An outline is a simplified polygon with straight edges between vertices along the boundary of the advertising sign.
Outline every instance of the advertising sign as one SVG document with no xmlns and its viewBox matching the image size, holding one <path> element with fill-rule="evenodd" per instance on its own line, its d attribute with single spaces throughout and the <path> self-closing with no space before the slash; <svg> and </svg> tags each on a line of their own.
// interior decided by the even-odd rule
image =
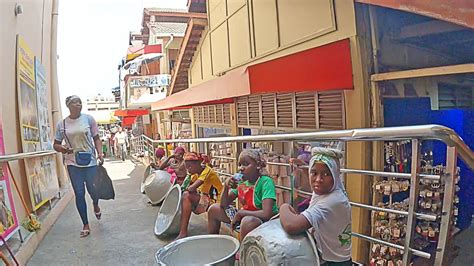
<svg viewBox="0 0 474 266">
<path fill-rule="evenodd" d="M 35 178 L 30 178 L 28 179 L 31 198 L 34 209 L 36 209 L 59 193 L 59 183 L 56 171 L 56 163 L 54 155 L 40 157 L 35 160 L 34 166 L 40 168 L 35 170 L 37 173 Z M 51 134 L 51 124 L 49 119 L 47 93 L 46 70 L 39 60 L 35 57 L 35 71 L 36 85 L 37 99 L 38 115 L 40 135 L 40 144 L 41 150 L 52 150 L 53 148 Z"/>
<path fill-rule="evenodd" d="M 22 38 L 18 34 L 17 39 L 17 83 L 20 126 L 23 152 L 43 151 L 43 147 L 53 147 L 50 142 L 49 131 L 50 125 L 47 110 L 46 81 L 44 68 L 40 69 L 35 75 L 35 58 L 31 50 Z M 25 168 L 33 210 L 36 210 L 45 203 L 49 201 L 55 195 L 59 189 L 54 158 L 53 156 L 30 158 L 24 160 L 25 164 Z M 46 130 L 43 137 L 41 130 L 42 128 Z M 38 103 L 42 105 L 38 113 Z M 38 81 L 35 79 L 38 75 Z"/>
<path fill-rule="evenodd" d="M 153 87 L 168 86 L 170 83 L 170 75 L 164 74 L 160 74 L 158 75 L 139 76 L 137 77 L 130 77 L 130 88 L 149 87 Z"/>
<path fill-rule="evenodd" d="M 7 165 L 6 163 L 0 163 L 0 233 L 5 239 L 9 239 L 19 228 L 18 220 L 16 214 L 10 182 Z M 2 113 L 0 108 L 0 155 L 5 155 L 2 123 Z"/>
</svg>

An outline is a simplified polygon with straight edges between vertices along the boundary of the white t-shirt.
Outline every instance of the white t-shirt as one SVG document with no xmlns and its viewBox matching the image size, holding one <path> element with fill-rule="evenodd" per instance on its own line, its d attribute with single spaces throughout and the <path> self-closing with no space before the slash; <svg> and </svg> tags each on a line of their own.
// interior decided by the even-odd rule
<svg viewBox="0 0 474 266">
<path fill-rule="evenodd" d="M 313 235 L 316 241 L 317 247 L 323 260 L 333 262 L 343 262 L 351 259 L 351 209 L 346 194 L 340 189 L 336 189 L 330 193 L 325 195 L 318 195 L 313 192 L 313 194 L 310 205 L 302 214 L 309 222 L 313 228 Z"/>
<path fill-rule="evenodd" d="M 115 135 L 115 138 L 117 142 L 117 144 L 121 145 L 126 143 L 127 134 L 123 131 L 118 133 Z"/>
</svg>

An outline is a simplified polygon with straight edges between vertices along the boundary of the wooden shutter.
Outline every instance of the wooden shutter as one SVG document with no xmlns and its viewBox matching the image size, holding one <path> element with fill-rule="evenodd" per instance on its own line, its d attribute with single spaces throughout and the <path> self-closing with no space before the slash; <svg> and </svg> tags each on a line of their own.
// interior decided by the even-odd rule
<svg viewBox="0 0 474 266">
<path fill-rule="evenodd" d="M 284 94 L 278 94 L 276 95 L 277 117 L 277 126 L 280 127 L 292 128 L 293 126 L 293 114 L 292 110 L 293 102 L 293 94 L 291 93 L 286 93 Z"/>
<path fill-rule="evenodd" d="M 223 105 L 221 104 L 219 104 L 215 106 L 216 110 L 216 123 L 219 124 L 223 124 Z"/>
<path fill-rule="evenodd" d="M 216 123 L 216 109 L 215 105 L 210 105 L 206 107 L 209 109 L 209 123 L 214 124 Z"/>
<path fill-rule="evenodd" d="M 314 92 L 301 92 L 295 94 L 296 112 L 296 128 L 306 128 L 315 129 L 317 128 L 316 119 L 316 100 Z"/>
<path fill-rule="evenodd" d="M 239 97 L 237 100 L 237 121 L 239 126 L 248 126 L 248 97 L 246 96 L 244 97 Z"/>
<path fill-rule="evenodd" d="M 261 96 L 262 116 L 262 125 L 268 127 L 274 127 L 276 126 L 275 117 L 275 108 L 276 94 L 265 94 Z"/>
<path fill-rule="evenodd" d="M 248 109 L 249 125 L 252 126 L 260 126 L 260 96 L 258 95 L 253 95 L 248 97 Z"/>
<path fill-rule="evenodd" d="M 231 125 L 231 109 L 230 111 L 231 105 L 229 104 L 224 104 L 223 107 L 223 124 L 227 125 Z"/>
<path fill-rule="evenodd" d="M 343 92 L 330 92 L 328 93 L 318 93 L 317 97 L 318 101 L 318 114 L 319 128 L 324 129 L 344 129 L 345 125 L 344 119 L 344 109 Z"/>
</svg>

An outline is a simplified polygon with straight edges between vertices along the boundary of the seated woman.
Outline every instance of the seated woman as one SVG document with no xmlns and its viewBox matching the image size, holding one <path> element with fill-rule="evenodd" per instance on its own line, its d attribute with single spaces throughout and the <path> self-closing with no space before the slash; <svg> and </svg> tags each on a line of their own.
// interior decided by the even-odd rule
<svg viewBox="0 0 474 266">
<path fill-rule="evenodd" d="M 180 232 L 177 238 L 178 239 L 188 236 L 188 227 L 191 211 L 198 215 L 207 211 L 211 203 L 216 202 L 217 198 L 220 194 L 222 192 L 223 186 L 215 171 L 207 165 L 203 164 L 202 157 L 196 153 L 190 152 L 185 154 L 184 159 L 186 168 L 191 176 L 190 185 L 186 189 L 182 196 L 182 211 L 180 228 Z M 213 188 L 218 191 L 217 192 L 216 198 L 212 198 L 211 192 Z"/>
<path fill-rule="evenodd" d="M 159 170 L 163 170 L 167 169 L 168 172 L 172 175 L 172 179 L 176 179 L 177 183 L 181 185 L 185 178 L 187 174 L 187 172 L 183 158 L 185 151 L 183 147 L 176 147 L 174 151 L 174 154 L 170 156 L 159 166 Z"/>
<path fill-rule="evenodd" d="M 280 209 L 280 219 L 283 229 L 290 234 L 299 234 L 312 227 L 314 236 L 320 256 L 326 263 L 320 265 L 351 265 L 351 208 L 344 188 L 340 178 L 340 166 L 339 159 L 342 158 L 342 153 L 337 150 L 316 147 L 311 150 L 313 156 L 310 161 L 309 168 L 309 179 L 313 192 L 309 208 L 299 214 L 288 204 L 283 204 Z"/>
<path fill-rule="evenodd" d="M 244 176 L 242 177 L 243 183 L 237 184 L 233 177 L 226 180 L 220 203 L 213 204 L 208 211 L 208 231 L 212 234 L 219 234 L 221 222 L 231 223 L 233 229 L 240 223 L 240 236 L 243 240 L 248 233 L 279 212 L 276 203 L 276 194 L 274 182 L 271 177 L 269 177 L 265 167 L 266 163 L 261 152 L 256 149 L 248 149 L 242 151 L 239 157 L 239 161 L 240 173 Z M 229 207 L 237 197 L 242 208 L 236 212 Z M 235 217 L 231 217 L 234 212 Z"/>
<path fill-rule="evenodd" d="M 162 147 L 158 147 L 155 151 L 155 157 L 156 163 L 154 162 L 150 163 L 150 165 L 153 169 L 158 170 L 160 169 L 160 167 L 167 159 L 165 155 L 165 151 Z"/>
</svg>

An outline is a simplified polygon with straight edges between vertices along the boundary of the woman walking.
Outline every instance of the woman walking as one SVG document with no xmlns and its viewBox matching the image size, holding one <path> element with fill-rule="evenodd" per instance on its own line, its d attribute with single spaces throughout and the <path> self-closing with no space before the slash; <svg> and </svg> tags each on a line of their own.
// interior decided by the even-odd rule
<svg viewBox="0 0 474 266">
<path fill-rule="evenodd" d="M 74 95 L 66 98 L 66 105 L 70 111 L 70 115 L 58 123 L 55 135 L 54 148 L 57 151 L 63 153 L 68 172 L 75 195 L 76 206 L 80 215 L 83 224 L 83 228 L 80 232 L 80 237 L 87 237 L 90 233 L 90 229 L 87 214 L 87 207 L 85 199 L 85 185 L 93 201 L 95 215 L 97 219 L 101 219 L 101 210 L 98 204 L 98 200 L 93 184 L 93 180 L 96 174 L 97 159 L 103 162 L 103 157 L 97 124 L 94 118 L 90 115 L 81 113 L 82 107 L 82 101 L 78 96 Z"/>
</svg>

